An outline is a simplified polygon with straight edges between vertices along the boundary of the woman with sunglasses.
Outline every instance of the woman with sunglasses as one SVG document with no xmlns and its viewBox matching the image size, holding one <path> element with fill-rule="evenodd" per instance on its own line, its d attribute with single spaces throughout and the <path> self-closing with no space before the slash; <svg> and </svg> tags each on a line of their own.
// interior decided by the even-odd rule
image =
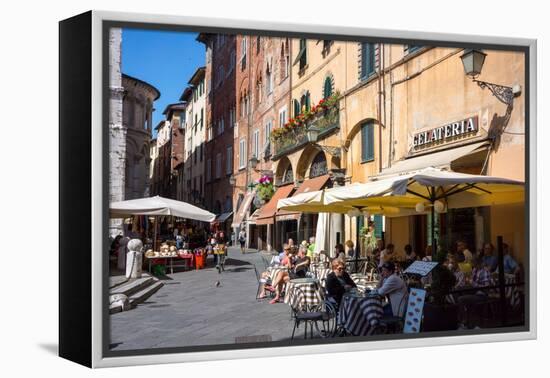
<svg viewBox="0 0 550 378">
<path fill-rule="evenodd" d="M 340 259 L 334 259 L 331 264 L 332 270 L 327 276 L 326 281 L 326 288 L 328 296 L 332 301 L 339 305 L 345 292 L 353 288 L 356 288 L 356 285 L 349 275 L 345 270 L 345 262 Z"/>
</svg>

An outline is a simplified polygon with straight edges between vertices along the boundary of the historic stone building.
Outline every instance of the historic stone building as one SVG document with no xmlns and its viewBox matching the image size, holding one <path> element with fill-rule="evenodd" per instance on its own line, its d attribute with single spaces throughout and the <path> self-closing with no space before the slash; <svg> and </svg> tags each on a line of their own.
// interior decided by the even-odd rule
<svg viewBox="0 0 550 378">
<path fill-rule="evenodd" d="M 274 136 L 271 148 L 275 184 L 279 187 L 270 204 L 265 205 L 257 219 L 260 224 L 275 224 L 274 243 L 276 249 L 289 238 L 296 240 L 303 240 L 315 235 L 318 215 L 275 211 L 277 200 L 313 190 L 318 190 L 336 185 L 344 185 L 345 177 L 341 164 L 340 132 L 341 126 L 340 105 L 337 101 L 332 108 L 323 112 L 315 112 L 320 100 L 327 101 L 335 94 L 346 90 L 348 84 L 345 73 L 347 42 L 299 39 L 291 39 L 288 49 L 290 59 L 286 60 L 281 53 L 278 61 L 285 62 L 286 75 L 289 75 L 289 95 L 287 108 L 281 107 L 279 111 L 288 122 L 277 122 L 275 129 L 280 133 Z M 344 231 L 343 216 L 335 214 L 332 218 L 330 245 L 344 242 Z M 309 142 L 305 134 L 307 128 L 317 128 L 319 135 L 318 144 Z M 296 126 L 299 122 L 303 126 Z"/>
<path fill-rule="evenodd" d="M 236 103 L 235 99 L 236 89 L 235 73 L 236 65 L 236 39 L 235 35 L 211 34 L 200 34 L 198 40 L 206 46 L 206 67 L 205 71 L 206 97 L 205 109 L 206 115 L 206 134 L 205 198 L 206 208 L 218 215 L 217 221 L 229 234 L 233 209 L 232 188 L 229 182 L 229 178 L 233 172 L 233 140 L 234 126 L 236 119 Z"/>
<path fill-rule="evenodd" d="M 144 197 L 149 195 L 150 163 L 150 153 L 149 148 L 151 135 L 153 102 L 160 97 L 160 92 L 148 83 L 121 73 L 121 52 L 122 30 L 118 28 L 111 28 L 109 42 L 109 66 L 110 100 L 109 123 L 109 201 L 112 202 Z M 110 235 L 114 236 L 122 232 L 122 224 L 120 220 L 112 220 L 110 224 Z"/>
<path fill-rule="evenodd" d="M 169 126 L 170 134 L 170 173 L 169 175 L 170 189 L 169 197 L 174 199 L 183 200 L 184 175 L 185 151 L 185 134 L 184 121 L 186 113 L 186 103 L 174 103 L 167 106 L 163 113 Z"/>
<path fill-rule="evenodd" d="M 356 43 L 357 56 L 351 55 L 347 62 L 347 71 L 357 74 L 347 79 L 355 84 L 344 93 L 343 107 L 347 121 L 340 134 L 347 150 L 343 163 L 352 182 L 364 182 L 379 177 L 388 177 L 433 166 L 471 174 L 483 174 L 520 180 L 525 180 L 525 99 L 521 90 L 525 83 L 525 62 L 523 53 L 486 50 L 486 60 L 481 74 L 478 79 L 519 89 L 509 103 L 486 88 L 482 88 L 465 75 L 461 57 L 466 51 L 462 48 L 451 48 L 380 44 Z M 465 240 L 471 250 L 478 250 L 484 241 L 494 242 L 498 234 L 510 245 L 515 258 L 522 261 L 525 244 L 525 225 L 524 201 L 514 203 L 462 209 L 452 209 L 436 215 L 441 247 L 451 250 L 458 239 Z M 408 243 L 417 251 L 423 251 L 430 242 L 430 213 L 409 216 L 386 217 L 380 224 L 385 242 L 392 242 L 399 251 Z M 350 235 L 356 235 L 356 224 L 350 221 L 348 229 Z"/>
<path fill-rule="evenodd" d="M 126 129 L 126 156 L 125 179 L 125 199 L 132 199 L 145 197 L 149 197 L 149 144 L 151 139 L 153 102 L 160 96 L 160 92 L 151 85 L 139 79 L 122 74 L 122 82 L 124 90 L 123 109 L 123 125 Z"/>
<path fill-rule="evenodd" d="M 272 163 L 271 130 L 285 124 L 288 119 L 288 111 L 290 100 L 290 40 L 286 38 L 242 35 L 237 35 L 237 67 L 236 72 L 237 122 L 234 134 L 234 171 L 233 175 L 235 182 L 234 196 L 235 212 L 233 224 L 236 233 L 244 226 L 248 236 L 248 247 L 263 249 L 271 249 L 272 223 L 257 224 L 254 215 L 261 205 L 249 185 L 264 175 L 273 177 Z M 256 159 L 256 167 L 250 166 L 251 159 Z"/>
<path fill-rule="evenodd" d="M 172 136 L 170 124 L 167 120 L 161 120 L 155 128 L 157 133 L 156 144 L 156 148 L 158 156 L 155 168 L 153 189 L 154 188 L 152 195 L 159 195 L 165 197 L 170 197 L 172 190 L 172 157 L 171 159 L 172 151 Z"/>
<path fill-rule="evenodd" d="M 199 67 L 194 73 L 188 82 L 189 86 L 185 88 L 179 100 L 186 103 L 185 117 L 183 122 L 183 126 L 185 130 L 185 160 L 184 169 L 185 181 L 183 198 L 188 202 L 198 206 L 205 207 L 205 201 L 204 195 L 205 167 L 206 113 L 205 67 Z"/>
</svg>

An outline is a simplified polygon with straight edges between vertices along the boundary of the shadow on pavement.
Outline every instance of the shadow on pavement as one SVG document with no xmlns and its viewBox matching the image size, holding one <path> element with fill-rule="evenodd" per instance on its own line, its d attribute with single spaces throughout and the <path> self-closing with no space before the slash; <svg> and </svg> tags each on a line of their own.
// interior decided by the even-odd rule
<svg viewBox="0 0 550 378">
<path fill-rule="evenodd" d="M 251 265 L 251 263 L 246 261 L 234 259 L 235 258 L 226 258 L 225 262 L 225 266 L 240 266 Z"/>
<path fill-rule="evenodd" d="M 228 273 L 238 273 L 253 269 L 249 266 L 246 267 L 239 267 L 231 269 L 227 269 L 223 272 Z"/>
</svg>

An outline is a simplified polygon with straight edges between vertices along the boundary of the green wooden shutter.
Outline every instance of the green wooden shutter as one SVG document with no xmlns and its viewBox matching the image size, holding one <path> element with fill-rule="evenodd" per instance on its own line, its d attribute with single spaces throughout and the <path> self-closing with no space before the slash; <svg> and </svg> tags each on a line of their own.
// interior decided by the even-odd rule
<svg viewBox="0 0 550 378">
<path fill-rule="evenodd" d="M 306 94 L 305 100 L 305 104 L 306 110 L 309 110 L 310 108 L 310 94 L 308 91 Z"/>
<path fill-rule="evenodd" d="M 364 124 L 361 129 L 361 158 L 363 162 L 373 160 L 374 158 L 374 124 L 371 122 Z"/>
<path fill-rule="evenodd" d="M 332 94 L 332 82 L 329 76 L 325 79 L 324 86 L 324 92 L 323 94 L 324 98 L 327 98 L 331 96 Z"/>
<path fill-rule="evenodd" d="M 369 43 L 368 45 L 367 43 L 367 54 L 366 71 L 367 77 L 373 74 L 374 72 L 374 45 Z"/>
<path fill-rule="evenodd" d="M 365 79 L 367 76 L 366 64 L 367 58 L 366 60 L 367 54 L 367 43 L 362 43 L 361 48 L 361 79 Z"/>
<path fill-rule="evenodd" d="M 368 154 L 367 159 L 370 160 L 374 159 L 374 124 L 370 122 L 367 126 L 368 132 L 368 142 L 367 146 Z"/>
<path fill-rule="evenodd" d="M 372 75 L 375 71 L 375 48 L 374 44 L 368 43 L 363 43 L 361 51 L 361 79 L 366 79 Z"/>
<path fill-rule="evenodd" d="M 377 239 L 381 239 L 382 238 L 383 224 L 383 219 L 382 215 L 374 215 L 374 224 L 375 228 L 374 232 Z"/>
<path fill-rule="evenodd" d="M 294 99 L 294 117 L 295 117 L 300 114 L 300 104 L 298 100 Z"/>
</svg>

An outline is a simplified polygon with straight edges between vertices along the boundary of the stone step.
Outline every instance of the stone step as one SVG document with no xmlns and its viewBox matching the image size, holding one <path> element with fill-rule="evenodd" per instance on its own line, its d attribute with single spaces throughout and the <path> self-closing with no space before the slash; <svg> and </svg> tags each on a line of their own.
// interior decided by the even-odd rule
<svg viewBox="0 0 550 378">
<path fill-rule="evenodd" d="M 157 282 L 153 283 L 153 284 L 146 287 L 142 290 L 136 293 L 129 297 L 130 306 L 133 308 L 137 306 L 138 304 L 143 302 L 145 301 L 152 295 L 161 288 L 165 284 L 161 281 L 157 280 Z"/>
<path fill-rule="evenodd" d="M 117 294 L 124 294 L 128 297 L 130 297 L 134 294 L 140 291 L 146 287 L 151 285 L 155 283 L 155 282 L 159 280 L 148 275 L 142 277 L 138 279 L 133 279 L 126 282 L 120 285 L 114 287 L 110 289 L 110 295 Z"/>
</svg>

